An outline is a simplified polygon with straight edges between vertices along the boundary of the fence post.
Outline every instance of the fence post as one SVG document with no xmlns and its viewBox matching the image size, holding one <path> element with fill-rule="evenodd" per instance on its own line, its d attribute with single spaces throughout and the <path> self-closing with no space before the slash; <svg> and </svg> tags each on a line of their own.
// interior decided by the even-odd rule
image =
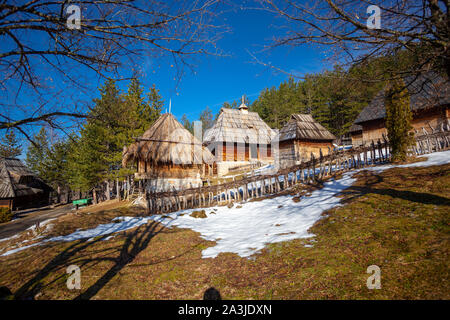
<svg viewBox="0 0 450 320">
<path fill-rule="evenodd" d="M 385 151 L 386 161 L 389 161 L 390 157 L 389 147 L 387 139 L 384 133 L 383 132 L 382 136 L 385 148 Z"/>
<path fill-rule="evenodd" d="M 383 153 L 380 139 L 379 138 L 377 144 L 379 156 L 381 160 L 382 163 L 384 161 L 384 157 Z"/>
</svg>

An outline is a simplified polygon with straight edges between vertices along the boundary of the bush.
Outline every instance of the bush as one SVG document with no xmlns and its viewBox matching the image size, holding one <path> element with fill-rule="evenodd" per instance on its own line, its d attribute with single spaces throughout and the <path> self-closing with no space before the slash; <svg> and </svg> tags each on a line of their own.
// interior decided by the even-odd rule
<svg viewBox="0 0 450 320">
<path fill-rule="evenodd" d="M 391 148 L 392 161 L 405 161 L 408 148 L 414 143 L 411 124 L 412 114 L 410 107 L 410 100 L 408 92 L 402 79 L 397 81 L 392 81 L 387 87 L 385 100 L 386 116 L 386 126 L 388 133 L 388 137 Z"/>
<path fill-rule="evenodd" d="M 2 223 L 7 222 L 12 220 L 13 214 L 11 210 L 9 208 L 5 207 L 0 207 L 0 223 Z"/>
</svg>

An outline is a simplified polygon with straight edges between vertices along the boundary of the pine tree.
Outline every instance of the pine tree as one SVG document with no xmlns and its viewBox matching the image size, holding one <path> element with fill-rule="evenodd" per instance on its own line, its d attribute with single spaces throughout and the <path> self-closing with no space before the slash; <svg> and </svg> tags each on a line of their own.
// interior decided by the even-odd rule
<svg viewBox="0 0 450 320">
<path fill-rule="evenodd" d="M 413 141 L 412 126 L 411 127 L 412 113 L 410 107 L 410 101 L 408 92 L 403 81 L 401 80 L 396 80 L 389 83 L 385 91 L 386 124 L 386 126 L 388 133 L 388 138 L 390 143 L 392 160 L 395 161 L 405 161 L 408 148 L 412 145 Z"/>
<path fill-rule="evenodd" d="M 87 191 L 106 180 L 116 179 L 132 173 L 132 168 L 122 168 L 121 164 L 123 148 L 134 142 L 135 138 L 142 135 L 160 115 L 163 106 L 163 102 L 155 85 L 151 88 L 145 99 L 142 86 L 138 79 L 132 79 L 126 92 L 122 93 L 118 88 L 114 80 L 108 80 L 100 88 L 100 97 L 94 100 L 94 106 L 90 113 L 91 116 L 84 125 L 78 137 L 74 137 L 75 142 L 71 142 L 68 153 L 68 160 L 69 182 L 72 188 Z"/>
<path fill-rule="evenodd" d="M 193 134 L 194 133 L 193 130 L 193 123 L 190 122 L 186 115 L 187 114 L 183 114 L 183 116 L 181 118 L 181 123 L 189 132 Z"/>
<path fill-rule="evenodd" d="M 26 159 L 26 163 L 29 168 L 38 175 L 45 180 L 47 180 L 47 175 L 49 171 L 49 162 L 48 158 L 49 150 L 49 138 L 45 127 L 41 127 L 40 131 L 36 134 L 33 137 L 34 144 L 30 144 L 27 150 Z"/>
<path fill-rule="evenodd" d="M 147 124 L 149 128 L 159 117 L 160 117 L 163 109 L 164 103 L 160 94 L 159 91 L 154 84 L 153 85 L 150 89 L 150 91 L 148 94 L 148 108 L 146 112 L 149 117 L 149 120 Z"/>
<path fill-rule="evenodd" d="M 26 156 L 26 163 L 29 168 L 43 179 L 56 190 L 67 189 L 69 180 L 68 169 L 68 153 L 69 145 L 68 141 L 59 140 L 51 145 L 49 143 L 49 136 L 45 127 L 42 127 L 38 133 L 33 138 L 35 144 L 31 144 L 28 148 Z"/>
<path fill-rule="evenodd" d="M 214 125 L 213 115 L 212 112 L 208 106 L 200 113 L 200 115 L 199 119 L 202 123 L 202 130 L 206 130 L 210 128 Z"/>
<path fill-rule="evenodd" d="M 0 157 L 9 157 L 13 158 L 18 157 L 22 154 L 22 149 L 16 136 L 13 130 L 9 130 L 1 140 L 0 145 Z"/>
<path fill-rule="evenodd" d="M 222 106 L 224 108 L 234 109 L 238 109 L 238 108 L 240 104 L 240 102 L 238 105 L 238 102 L 234 100 L 231 104 L 228 102 L 224 102 Z"/>
</svg>

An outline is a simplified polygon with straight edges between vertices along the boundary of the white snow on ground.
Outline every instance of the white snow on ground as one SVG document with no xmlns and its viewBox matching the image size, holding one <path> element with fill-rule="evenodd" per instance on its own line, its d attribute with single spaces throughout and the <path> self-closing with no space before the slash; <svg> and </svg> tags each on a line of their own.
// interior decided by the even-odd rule
<svg viewBox="0 0 450 320">
<path fill-rule="evenodd" d="M 216 242 L 215 246 L 203 250 L 202 254 L 203 258 L 214 258 L 221 252 L 232 252 L 244 257 L 248 257 L 262 249 L 266 244 L 314 236 L 308 230 L 315 222 L 321 218 L 321 213 L 338 205 L 341 199 L 335 196 L 352 185 L 356 179 L 352 177 L 354 173 L 363 170 L 369 170 L 378 172 L 395 167 L 420 167 L 438 165 L 450 163 L 450 151 L 445 151 L 420 156 L 429 158 L 425 161 L 403 165 L 383 165 L 345 172 L 340 180 L 330 180 L 324 184 L 324 188 L 314 191 L 311 195 L 302 197 L 300 203 L 292 201 L 293 196 L 281 196 L 260 201 L 243 203 L 241 208 L 215 207 L 204 209 L 208 217 L 203 219 L 190 217 L 189 214 L 198 209 L 183 210 L 165 216 L 155 215 L 148 217 L 120 217 L 113 219 L 116 223 L 103 224 L 88 230 L 78 230 L 72 234 L 52 238 L 27 246 L 7 251 L 1 255 L 6 256 L 25 249 L 48 242 L 57 241 L 72 241 L 85 238 L 92 239 L 99 236 L 111 235 L 103 240 L 111 238 L 112 234 L 134 228 L 147 223 L 152 220 L 160 222 L 166 226 L 176 226 L 182 228 L 188 228 L 200 233 L 202 238 Z"/>
<path fill-rule="evenodd" d="M 155 215 L 151 217 L 167 226 L 173 225 L 182 228 L 188 228 L 200 233 L 202 238 L 217 242 L 215 246 L 205 249 L 202 253 L 203 258 L 214 258 L 221 252 L 233 252 L 243 257 L 247 257 L 262 249 L 268 243 L 272 243 L 300 238 L 305 238 L 313 235 L 306 231 L 319 219 L 322 212 L 336 206 L 340 200 L 335 195 L 352 184 L 356 180 L 348 176 L 338 181 L 332 181 L 325 183 L 324 188 L 313 192 L 310 196 L 302 198 L 300 202 L 296 203 L 292 200 L 292 196 L 280 196 L 276 198 L 242 204 L 242 208 L 215 207 L 211 208 L 205 208 L 208 217 L 203 219 L 188 216 L 194 209 L 177 212 L 169 215 L 172 219 Z"/>
<path fill-rule="evenodd" d="M 311 195 L 302 197 L 300 202 L 296 203 L 292 200 L 292 196 L 282 196 L 255 202 L 249 202 L 242 204 L 242 208 L 217 207 L 204 209 L 208 217 L 204 219 L 190 217 L 189 215 L 192 211 L 201 209 L 191 209 L 178 212 L 168 215 L 172 218 L 162 218 L 159 214 L 150 217 L 168 226 L 172 225 L 182 228 L 188 228 L 200 233 L 202 238 L 216 242 L 215 246 L 207 248 L 202 252 L 203 258 L 215 257 L 221 252 L 233 252 L 243 257 L 247 257 L 259 251 L 268 243 L 273 243 L 300 238 L 304 238 L 314 236 L 306 231 L 321 217 L 321 213 L 338 205 L 341 199 L 335 196 L 352 185 L 357 179 L 352 177 L 357 172 L 363 170 L 372 170 L 378 172 L 395 167 L 418 167 L 438 165 L 450 163 L 450 151 L 444 151 L 420 156 L 429 158 L 425 161 L 403 165 L 383 165 L 345 172 L 340 180 L 330 180 L 324 184 L 324 188 L 314 191 Z"/>
<path fill-rule="evenodd" d="M 96 228 L 85 230 L 78 230 L 73 233 L 66 236 L 60 236 L 46 239 L 41 242 L 36 243 L 26 246 L 7 251 L 0 256 L 6 256 L 26 249 L 34 246 L 43 244 L 47 242 L 63 241 L 68 242 L 87 238 L 93 240 L 95 237 L 107 235 L 134 228 L 145 224 L 150 221 L 150 217 L 117 217 L 112 220 L 117 222 L 106 224 L 99 224 Z M 106 240 L 112 237 L 108 237 L 103 240 Z"/>
<path fill-rule="evenodd" d="M 0 239 L 0 243 L 1 242 L 9 240 L 16 238 L 20 237 L 19 236 L 17 233 L 16 235 L 6 238 L 4 238 Z"/>
<path fill-rule="evenodd" d="M 39 223 L 39 228 L 41 228 L 48 225 L 51 221 L 56 220 L 56 218 L 51 218 L 46 220 L 45 220 Z M 36 229 L 36 224 L 33 225 L 26 230 L 30 230 L 32 231 Z"/>
</svg>

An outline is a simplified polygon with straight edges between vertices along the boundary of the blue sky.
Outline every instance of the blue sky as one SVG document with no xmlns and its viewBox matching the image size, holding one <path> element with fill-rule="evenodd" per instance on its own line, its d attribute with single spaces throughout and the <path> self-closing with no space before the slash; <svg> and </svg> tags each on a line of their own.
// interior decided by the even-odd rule
<svg viewBox="0 0 450 320">
<path fill-rule="evenodd" d="M 278 85 L 289 77 L 288 76 L 258 64 L 248 52 L 254 53 L 262 61 L 267 62 L 289 72 L 311 73 L 323 70 L 325 63 L 318 49 L 310 47 L 302 47 L 294 48 L 290 47 L 278 48 L 262 52 L 263 46 L 270 43 L 273 36 L 279 32 L 278 21 L 264 11 L 238 10 L 224 15 L 223 19 L 231 28 L 231 32 L 223 37 L 217 45 L 229 56 L 219 57 L 205 57 L 195 70 L 195 74 L 189 73 L 183 78 L 178 88 L 172 78 L 168 77 L 166 68 L 159 69 L 154 78 L 145 79 L 149 86 L 153 79 L 166 100 L 172 98 L 172 113 L 179 118 L 185 112 L 190 120 L 196 120 L 203 109 L 208 106 L 216 113 L 225 101 L 231 102 L 245 94 L 252 102 L 264 88 Z"/>
<path fill-rule="evenodd" d="M 289 77 L 285 74 L 280 73 L 256 63 L 249 52 L 253 53 L 260 59 L 286 71 L 301 74 L 318 72 L 332 67 L 324 61 L 325 56 L 319 49 L 312 46 L 283 47 L 262 51 L 264 45 L 270 44 L 273 37 L 283 34 L 282 21 L 261 10 L 243 10 L 236 7 L 218 17 L 217 24 L 225 24 L 230 28 L 230 32 L 223 35 L 217 44 L 226 56 L 201 56 L 194 61 L 194 73 L 187 69 L 180 82 L 174 76 L 173 62 L 169 58 L 152 59 L 146 58 L 141 65 L 141 79 L 146 93 L 154 83 L 159 90 L 168 108 L 170 98 L 172 102 L 172 112 L 179 120 L 184 113 L 191 121 L 197 120 L 201 111 L 207 106 L 215 113 L 219 111 L 222 104 L 227 101 L 239 100 L 244 93 L 252 102 L 264 88 L 278 85 Z M 49 108 L 59 104 L 64 112 L 71 104 L 84 106 L 90 103 L 92 99 L 99 96 L 98 86 L 104 81 L 94 74 L 80 70 L 78 77 L 87 84 L 87 90 L 78 90 L 66 79 L 60 79 L 50 67 L 38 65 L 40 76 L 51 79 L 52 91 L 58 93 L 48 97 L 43 97 L 42 101 L 49 100 Z M 42 103 L 24 89 L 15 102 L 14 90 L 9 90 L 2 95 L 0 101 L 24 106 L 1 111 L 13 118 L 23 118 L 30 115 L 29 106 Z M 132 75 L 131 69 L 124 68 L 118 71 L 122 77 Z M 29 133 L 35 132 L 41 127 L 35 125 L 27 129 Z M 128 81 L 118 82 L 121 89 L 125 91 Z M 67 127 L 73 125 L 72 120 L 66 119 Z M 29 143 L 24 139 L 23 144 L 24 150 Z M 43 41 L 43 39 L 30 39 L 30 41 Z"/>
</svg>

